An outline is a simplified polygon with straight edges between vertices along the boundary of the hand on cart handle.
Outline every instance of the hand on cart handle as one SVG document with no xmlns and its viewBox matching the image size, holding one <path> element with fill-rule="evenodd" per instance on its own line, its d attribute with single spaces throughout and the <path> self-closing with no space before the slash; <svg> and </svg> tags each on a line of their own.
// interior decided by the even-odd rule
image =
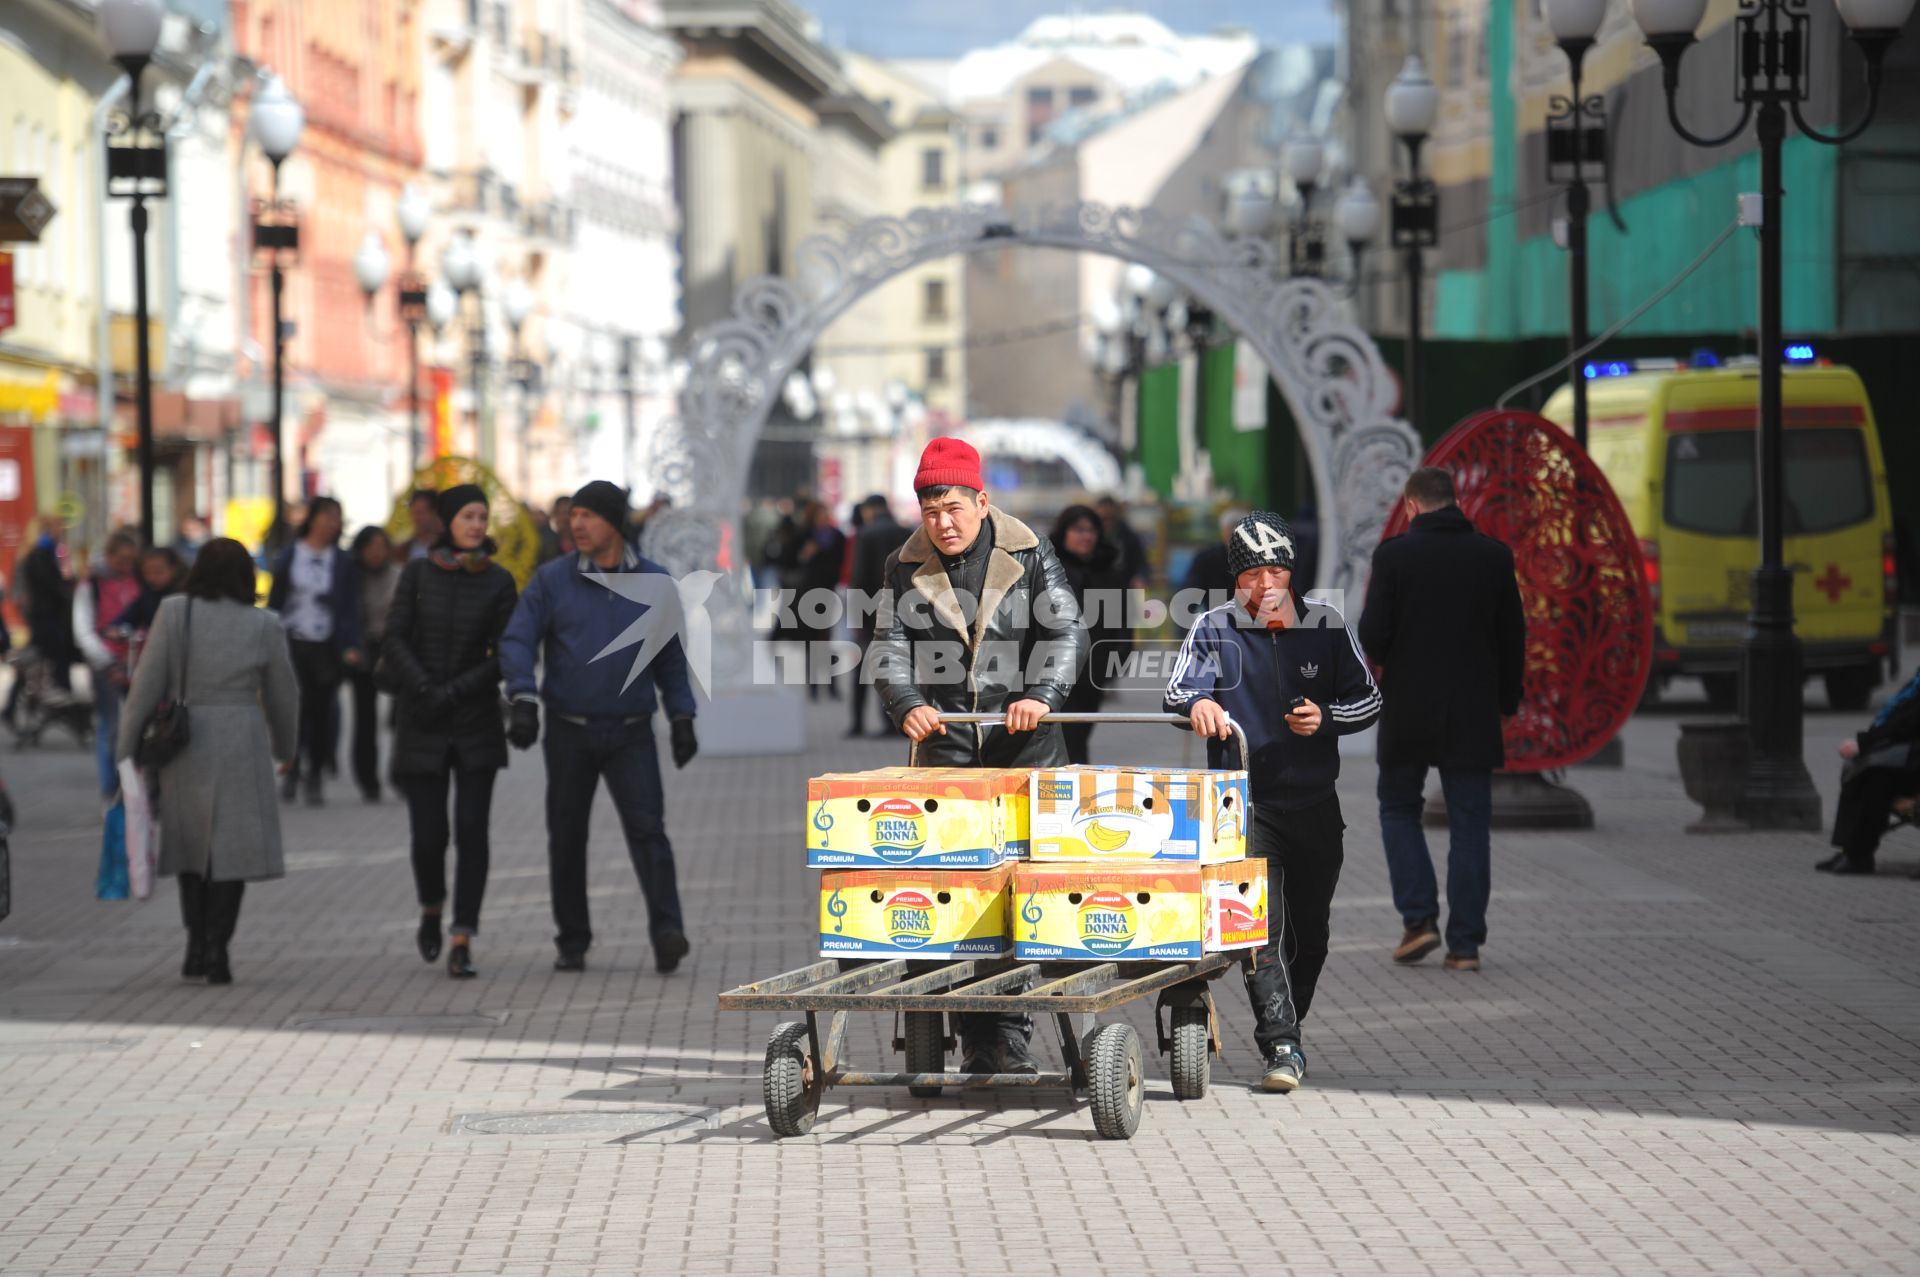
<svg viewBox="0 0 1920 1277">
<path fill-rule="evenodd" d="M 1028 732 L 1036 730 L 1043 718 L 1050 712 L 1050 708 L 1045 702 L 1032 698 L 1025 698 L 1008 704 L 1005 713 L 1005 727 L 1008 732 Z"/>
<path fill-rule="evenodd" d="M 1230 720 L 1225 710 L 1216 702 L 1210 699 L 1203 698 L 1194 702 L 1189 709 L 1188 717 L 1195 733 L 1201 736 L 1225 739 L 1230 735 Z"/>
<path fill-rule="evenodd" d="M 910 710 L 902 722 L 902 730 L 914 744 L 918 744 L 934 733 L 945 735 L 947 730 L 942 722 L 939 712 L 930 706 L 922 705 Z"/>
</svg>

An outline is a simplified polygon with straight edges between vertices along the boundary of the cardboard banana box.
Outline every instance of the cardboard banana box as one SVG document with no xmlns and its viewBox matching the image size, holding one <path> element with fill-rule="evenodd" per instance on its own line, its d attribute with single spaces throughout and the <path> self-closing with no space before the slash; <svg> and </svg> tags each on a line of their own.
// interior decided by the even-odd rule
<svg viewBox="0 0 1920 1277">
<path fill-rule="evenodd" d="M 895 870 L 823 870 L 820 891 L 820 952 L 822 956 L 931 957 L 997 956 L 1008 952 L 1011 866 L 979 871 L 913 869 Z"/>
<path fill-rule="evenodd" d="M 1264 858 L 1202 866 L 1161 864 L 1102 865 L 1024 864 L 1013 868 L 1013 898 L 1016 957 L 1023 960 L 1105 961 L 1198 959 L 1205 953 L 1265 946 L 1268 939 L 1268 896 Z"/>
<path fill-rule="evenodd" d="M 1030 769 L 982 769 L 890 767 L 855 773 L 830 773 L 812 778 L 808 785 L 807 864 L 819 868 L 871 867 L 984 868 L 1027 856 L 1030 843 Z"/>
<path fill-rule="evenodd" d="M 1270 934 L 1267 860 L 1255 857 L 1233 862 L 1205 866 L 1202 870 L 1205 901 L 1202 944 L 1204 952 L 1213 952 L 1265 947 Z"/>
<path fill-rule="evenodd" d="M 1248 801 L 1246 772 L 1172 768 L 1136 769 L 1102 765 L 1035 770 L 1031 788 L 1032 861 L 1160 861 L 1205 864 L 1231 862 L 1244 856 Z"/>
</svg>

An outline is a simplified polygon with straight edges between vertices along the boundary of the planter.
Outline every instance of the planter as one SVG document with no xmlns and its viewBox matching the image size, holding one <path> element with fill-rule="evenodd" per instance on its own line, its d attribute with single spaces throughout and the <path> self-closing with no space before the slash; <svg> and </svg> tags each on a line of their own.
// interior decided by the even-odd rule
<svg viewBox="0 0 1920 1277">
<path fill-rule="evenodd" d="M 1677 752 L 1679 769 L 1686 794 L 1703 808 L 1702 818 L 1685 828 L 1688 834 L 1750 832 L 1751 826 L 1736 815 L 1735 808 L 1741 794 L 1749 763 L 1748 725 L 1736 720 L 1726 721 L 1681 723 Z"/>
</svg>

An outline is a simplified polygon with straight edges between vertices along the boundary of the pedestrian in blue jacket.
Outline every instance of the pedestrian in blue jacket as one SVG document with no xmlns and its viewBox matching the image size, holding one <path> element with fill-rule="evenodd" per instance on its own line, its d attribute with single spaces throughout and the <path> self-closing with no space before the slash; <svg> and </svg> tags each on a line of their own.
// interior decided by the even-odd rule
<svg viewBox="0 0 1920 1277">
<path fill-rule="evenodd" d="M 675 584 L 662 567 L 639 556 L 625 540 L 627 491 L 607 481 L 593 481 L 574 495 L 569 524 L 576 550 L 537 569 L 523 593 L 499 646 L 512 708 L 508 740 L 523 751 L 540 739 L 540 703 L 550 714 L 545 744 L 550 877 L 559 971 L 582 971 L 592 938 L 587 895 L 586 853 L 591 807 L 602 776 L 618 813 L 648 912 L 657 970 L 669 974 L 689 952 L 672 853 L 664 823 L 664 799 L 652 719 L 658 701 L 666 705 L 674 764 L 682 769 L 698 752 L 693 722 L 696 710 L 682 644 Z M 544 681 L 536 685 L 535 656 L 544 647 Z"/>
<path fill-rule="evenodd" d="M 1271 918 L 1269 943 L 1257 953 L 1247 985 L 1265 1065 L 1262 1086 L 1268 1091 L 1293 1091 L 1306 1077 L 1300 1030 L 1328 952 L 1331 902 L 1343 861 L 1343 820 L 1335 788 L 1340 766 L 1336 737 L 1365 729 L 1380 714 L 1381 698 L 1359 649 L 1337 609 L 1316 601 L 1297 602 L 1291 589 L 1295 552 L 1292 530 L 1278 514 L 1257 512 L 1240 521 L 1227 538 L 1228 565 L 1235 582 L 1234 600 L 1201 615 L 1183 643 L 1165 697 L 1166 710 L 1187 715 L 1195 732 L 1209 739 L 1209 766 L 1227 767 L 1228 719 L 1239 725 L 1247 741 L 1250 803 L 1247 854 L 1267 859 Z"/>
</svg>

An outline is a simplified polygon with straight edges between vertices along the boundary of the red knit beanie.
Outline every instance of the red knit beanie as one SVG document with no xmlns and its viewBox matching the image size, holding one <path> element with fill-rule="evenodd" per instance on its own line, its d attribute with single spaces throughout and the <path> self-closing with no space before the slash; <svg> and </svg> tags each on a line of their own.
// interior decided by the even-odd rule
<svg viewBox="0 0 1920 1277">
<path fill-rule="evenodd" d="M 926 489 L 958 485 L 979 491 L 984 489 L 980 458 L 975 448 L 958 438 L 942 436 L 931 440 L 923 453 L 912 484 L 916 492 Z"/>
</svg>

